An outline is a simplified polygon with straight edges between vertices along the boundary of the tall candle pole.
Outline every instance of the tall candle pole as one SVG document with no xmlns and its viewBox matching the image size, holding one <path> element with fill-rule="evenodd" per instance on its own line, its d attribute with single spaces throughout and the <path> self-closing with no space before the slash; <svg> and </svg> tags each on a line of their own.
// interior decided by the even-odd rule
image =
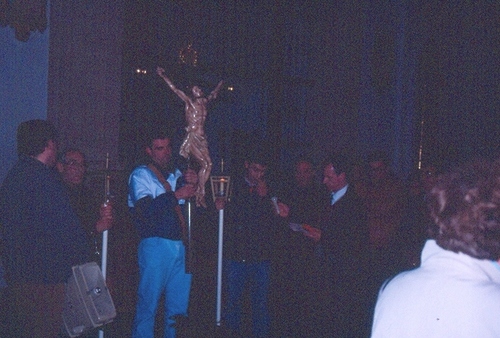
<svg viewBox="0 0 500 338">
<path fill-rule="evenodd" d="M 424 124 L 425 120 L 423 115 L 420 122 L 420 138 L 418 156 L 418 163 L 417 168 L 418 170 L 422 169 L 423 148 L 424 138 Z"/>
<path fill-rule="evenodd" d="M 216 325 L 221 327 L 221 316 L 222 294 L 222 268 L 223 246 L 223 232 L 224 212 L 224 208 L 219 211 L 219 221 L 218 244 L 218 260 L 217 283 L 217 300 L 216 309 L 217 307 L 216 316 Z"/>
<path fill-rule="evenodd" d="M 219 326 L 221 325 L 222 291 L 222 281 L 223 259 L 223 237 L 224 215 L 224 209 L 219 209 L 219 221 L 218 244 L 218 257 L 217 280 L 216 310 L 216 325 Z M 228 201 L 230 190 L 230 176 L 212 176 L 211 179 L 212 189 L 212 193 L 214 202 L 218 199 L 222 199 L 226 202 Z M 221 168 L 223 171 L 223 159 L 221 162 Z"/>
<path fill-rule="evenodd" d="M 106 280 L 107 266 L 107 262 L 108 240 L 108 230 L 104 230 L 102 234 L 102 242 L 101 269 L 104 280 Z M 109 163 L 109 153 L 106 154 L 105 169 L 105 188 L 104 205 L 106 206 L 110 201 L 110 186 Z M 104 332 L 101 328 L 98 333 L 98 338 L 104 338 Z"/>
<path fill-rule="evenodd" d="M 104 279 L 106 279 L 107 263 L 108 236 L 108 230 L 103 230 L 102 247 L 101 268 Z M 109 163 L 109 153 L 106 154 L 105 173 L 105 193 L 104 206 L 107 206 L 108 203 L 110 203 L 110 186 Z"/>
</svg>

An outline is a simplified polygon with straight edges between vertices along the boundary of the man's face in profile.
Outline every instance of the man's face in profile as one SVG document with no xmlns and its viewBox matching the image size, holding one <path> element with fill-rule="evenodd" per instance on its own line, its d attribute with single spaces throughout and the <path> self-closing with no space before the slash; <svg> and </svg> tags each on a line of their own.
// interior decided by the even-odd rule
<svg viewBox="0 0 500 338">
<path fill-rule="evenodd" d="M 323 183 L 327 188 L 330 192 L 335 192 L 341 189 L 347 184 L 345 176 L 345 173 L 337 174 L 335 169 L 333 165 L 329 164 L 324 167 L 323 176 Z"/>
</svg>

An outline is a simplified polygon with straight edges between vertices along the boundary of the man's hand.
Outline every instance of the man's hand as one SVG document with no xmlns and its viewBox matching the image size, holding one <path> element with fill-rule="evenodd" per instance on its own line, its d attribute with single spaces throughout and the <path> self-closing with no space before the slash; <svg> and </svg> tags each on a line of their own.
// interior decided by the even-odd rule
<svg viewBox="0 0 500 338">
<path fill-rule="evenodd" d="M 279 211 L 278 215 L 281 217 L 288 217 L 290 208 L 289 210 L 289 206 L 281 202 L 277 202 L 278 207 Z"/>
<path fill-rule="evenodd" d="M 183 175 L 185 182 L 194 186 L 194 185 L 198 184 L 198 176 L 195 170 L 191 168 L 187 168 Z"/>
<path fill-rule="evenodd" d="M 194 196 L 195 194 L 196 189 L 194 185 L 190 184 L 187 184 L 182 187 L 178 189 L 174 192 L 175 197 L 179 200 L 180 199 L 187 199 Z"/>
<path fill-rule="evenodd" d="M 302 228 L 305 230 L 304 235 L 312 239 L 316 242 L 317 242 L 320 240 L 321 236 L 321 230 L 317 228 L 315 228 L 309 225 L 303 223 Z"/>
<path fill-rule="evenodd" d="M 215 205 L 217 210 L 221 210 L 225 208 L 226 200 L 225 198 L 216 198 L 215 201 Z"/>
<path fill-rule="evenodd" d="M 102 233 L 103 231 L 108 230 L 113 226 L 113 212 L 111 203 L 107 203 L 100 206 L 100 219 L 97 221 L 96 226 L 96 230 L 98 233 Z"/>
</svg>

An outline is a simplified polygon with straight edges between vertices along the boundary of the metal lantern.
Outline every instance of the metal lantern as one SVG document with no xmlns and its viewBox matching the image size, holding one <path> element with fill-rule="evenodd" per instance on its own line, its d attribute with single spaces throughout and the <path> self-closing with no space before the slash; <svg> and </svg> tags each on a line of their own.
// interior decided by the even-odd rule
<svg viewBox="0 0 500 338">
<path fill-rule="evenodd" d="M 225 200 L 227 202 L 230 198 L 230 176 L 211 176 L 212 197 L 215 203 L 215 200 L 221 198 Z"/>
</svg>

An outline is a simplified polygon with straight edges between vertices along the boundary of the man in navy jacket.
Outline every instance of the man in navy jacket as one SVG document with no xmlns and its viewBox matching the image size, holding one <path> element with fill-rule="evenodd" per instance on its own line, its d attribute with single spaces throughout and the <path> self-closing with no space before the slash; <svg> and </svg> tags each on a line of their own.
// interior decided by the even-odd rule
<svg viewBox="0 0 500 338">
<path fill-rule="evenodd" d="M 13 324 L 18 330 L 17 335 L 24 337 L 56 337 L 62 327 L 62 315 L 65 293 L 64 283 L 71 274 L 71 267 L 87 261 L 86 235 L 77 216 L 72 209 L 65 188 L 56 171 L 52 167 L 56 164 L 57 144 L 57 134 L 53 125 L 44 120 L 30 120 L 20 124 L 17 131 L 17 146 L 19 159 L 7 175 L 0 189 L 0 220 L 4 245 L 4 260 L 12 309 Z"/>
</svg>

